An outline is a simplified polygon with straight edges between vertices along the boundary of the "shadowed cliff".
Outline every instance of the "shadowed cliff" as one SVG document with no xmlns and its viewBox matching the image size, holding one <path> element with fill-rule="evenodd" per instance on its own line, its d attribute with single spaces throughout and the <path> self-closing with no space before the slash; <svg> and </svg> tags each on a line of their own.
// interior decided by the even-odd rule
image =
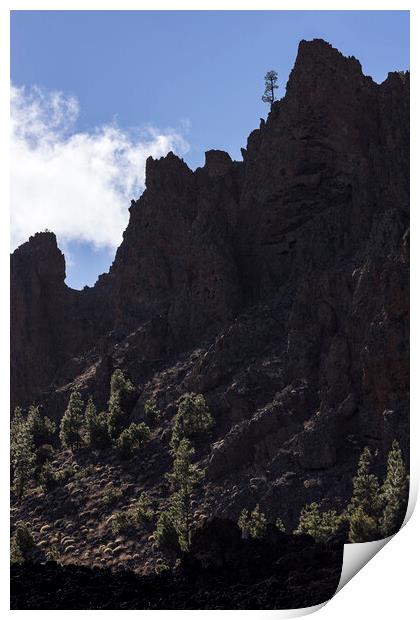
<svg viewBox="0 0 420 620">
<path fill-rule="evenodd" d="M 220 151 L 208 151 L 204 166 L 194 171 L 172 153 L 158 160 L 147 159 L 145 192 L 130 208 L 130 221 L 109 273 L 100 276 L 95 286 L 77 292 L 66 287 L 64 258 L 52 233 L 38 233 L 14 252 L 11 259 L 12 305 L 12 406 L 39 403 L 57 421 L 62 416 L 72 387 L 92 397 L 99 411 L 107 408 L 111 372 L 120 367 L 135 386 L 136 399 L 127 415 L 128 422 L 145 420 L 145 402 L 153 396 L 162 417 L 144 451 L 127 466 L 119 466 L 114 455 L 102 455 L 88 488 L 52 492 L 42 505 L 35 495 L 16 509 L 16 518 L 26 519 L 36 505 L 38 524 L 53 522 L 50 511 L 65 498 L 75 511 L 69 526 L 76 539 L 81 510 L 96 511 L 101 486 L 126 475 L 136 493 L 144 489 L 159 495 L 169 465 L 168 444 L 177 404 L 185 392 L 202 393 L 216 422 L 207 441 L 197 445 L 197 459 L 206 470 L 206 483 L 197 495 L 201 512 L 237 520 L 240 509 L 260 503 L 273 522 L 280 511 L 287 531 L 295 527 L 301 507 L 316 500 L 328 508 L 342 508 L 351 495 L 351 483 L 362 448 L 367 445 L 379 454 L 376 473 L 383 473 L 390 444 L 396 438 L 408 463 L 409 333 L 409 73 L 391 73 L 381 85 L 364 75 L 356 58 L 347 58 L 323 40 L 301 41 L 284 98 L 274 103 L 268 117 L 250 135 L 240 163 Z M 94 531 L 89 534 L 86 564 L 90 564 L 100 536 Z M 146 531 L 140 541 L 145 555 L 154 553 Z M 82 452 L 74 457 L 84 463 L 89 458 Z M 63 468 L 69 455 L 56 457 Z M 79 561 L 71 551 L 66 562 Z"/>
</svg>

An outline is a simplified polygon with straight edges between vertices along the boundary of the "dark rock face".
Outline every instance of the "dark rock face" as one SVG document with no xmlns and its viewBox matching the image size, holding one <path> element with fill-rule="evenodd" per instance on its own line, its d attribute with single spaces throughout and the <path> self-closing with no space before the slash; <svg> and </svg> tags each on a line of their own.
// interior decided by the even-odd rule
<svg viewBox="0 0 420 620">
<path fill-rule="evenodd" d="M 54 346 L 54 339 L 50 330 L 53 317 L 57 310 L 57 299 L 68 293 L 64 284 L 65 268 L 64 256 L 57 247 L 55 237 L 52 233 L 36 234 L 36 235 L 14 252 L 11 258 L 11 276 L 12 280 L 11 295 L 11 380 L 12 403 L 16 403 L 18 398 L 24 400 L 33 396 L 37 386 L 45 384 L 45 377 L 53 378 L 59 353 Z M 61 307 L 59 315 L 64 312 Z"/>
<path fill-rule="evenodd" d="M 64 256 L 58 248 L 55 235 L 51 232 L 37 233 L 11 255 L 11 398 L 12 404 L 36 402 L 47 387 L 55 383 L 58 372 L 61 386 L 72 381 L 81 367 L 75 358 L 76 354 L 86 353 L 98 339 L 104 328 L 108 327 L 107 318 L 98 307 L 92 290 L 75 291 L 65 285 L 65 265 Z"/>
<path fill-rule="evenodd" d="M 349 490 L 338 480 L 349 479 L 362 446 L 370 442 L 385 453 L 393 437 L 398 439 L 408 460 L 408 370 L 409 74 L 391 73 L 380 86 L 364 75 L 357 59 L 346 58 L 324 41 L 301 42 L 284 98 L 273 105 L 266 121 L 249 136 L 243 162 L 233 162 L 225 152 L 208 151 L 205 166 L 193 172 L 173 153 L 156 161 L 147 159 L 145 193 L 130 207 L 130 221 L 109 273 L 99 277 L 95 287 L 78 292 L 64 285 L 64 260 L 51 233 L 37 234 L 12 254 L 12 405 L 42 401 L 49 413 L 58 415 L 72 383 L 93 394 L 99 406 L 105 406 L 111 369 L 121 366 L 138 386 L 140 397 L 132 415 L 141 416 L 145 398 L 153 392 L 170 419 L 176 399 L 185 391 L 203 392 L 217 420 L 208 470 L 210 480 L 219 481 L 242 472 L 261 473 L 267 485 L 256 493 L 272 505 L 294 496 L 302 503 L 323 497 L 343 497 Z M 233 494 L 221 510 L 228 514 L 237 510 Z M 297 516 L 290 507 L 290 523 Z"/>
</svg>

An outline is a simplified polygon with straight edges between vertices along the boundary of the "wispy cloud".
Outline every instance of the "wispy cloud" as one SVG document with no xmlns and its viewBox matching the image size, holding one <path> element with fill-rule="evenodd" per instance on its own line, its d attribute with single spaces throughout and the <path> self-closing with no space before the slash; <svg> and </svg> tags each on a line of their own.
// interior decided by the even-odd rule
<svg viewBox="0 0 420 620">
<path fill-rule="evenodd" d="M 26 240 L 33 233 L 47 228 L 53 231 L 64 244 L 73 241 L 84 241 L 99 247 L 114 249 L 119 245 L 123 231 L 127 224 L 129 198 L 138 196 L 144 187 L 145 162 L 148 156 L 161 157 L 171 150 L 180 154 L 188 152 L 188 145 L 180 132 L 173 130 L 161 131 L 154 127 L 145 127 L 135 135 L 123 130 L 115 123 L 100 126 L 91 132 L 76 132 L 75 127 L 79 112 L 79 102 L 73 97 L 66 97 L 63 93 L 46 91 L 38 88 L 27 89 L 11 86 L 11 103 L 12 134 L 11 141 L 11 242 L 13 248 Z"/>
</svg>

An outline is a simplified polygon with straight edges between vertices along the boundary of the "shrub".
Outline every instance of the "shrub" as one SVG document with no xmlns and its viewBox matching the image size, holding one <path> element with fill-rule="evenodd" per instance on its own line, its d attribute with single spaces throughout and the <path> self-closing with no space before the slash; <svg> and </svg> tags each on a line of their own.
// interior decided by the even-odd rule
<svg viewBox="0 0 420 620">
<path fill-rule="evenodd" d="M 261 538 L 265 535 L 267 527 L 267 521 L 265 515 L 260 509 L 259 503 L 251 512 L 243 508 L 238 521 L 238 524 L 242 532 L 243 537 L 246 538 L 250 537 L 256 539 Z"/>
<path fill-rule="evenodd" d="M 53 544 L 45 550 L 45 556 L 48 561 L 53 561 L 58 563 L 58 562 L 60 558 L 60 554 L 59 550 L 57 546 Z"/>
<path fill-rule="evenodd" d="M 202 394 L 195 395 L 191 394 L 186 394 L 181 398 L 175 418 L 171 440 L 171 447 L 174 451 L 182 438 L 190 439 L 208 432 L 214 425 L 214 420 L 206 404 Z"/>
<path fill-rule="evenodd" d="M 46 493 L 50 491 L 59 486 L 61 481 L 59 471 L 55 470 L 51 463 L 47 462 L 42 466 L 39 476 L 39 482 L 42 488 Z"/>
<path fill-rule="evenodd" d="M 60 424 L 60 440 L 63 447 L 73 450 L 80 448 L 82 444 L 83 424 L 83 401 L 79 392 L 75 390 L 73 390 L 70 395 L 69 402 Z"/>
<path fill-rule="evenodd" d="M 163 562 L 156 565 L 154 570 L 157 575 L 170 571 L 170 567 L 165 563 L 164 564 Z"/>
<path fill-rule="evenodd" d="M 69 465 L 57 471 L 59 482 L 59 484 L 64 484 L 73 477 L 75 477 L 77 473 L 77 471 L 74 465 Z"/>
<path fill-rule="evenodd" d="M 275 524 L 275 525 L 279 532 L 285 533 L 286 531 L 286 529 L 283 522 L 281 518 L 277 518 Z"/>
<path fill-rule="evenodd" d="M 39 478 L 39 482 L 43 490 L 47 493 L 55 488 L 62 486 L 72 477 L 76 477 L 77 473 L 74 466 L 70 465 L 62 469 L 55 468 L 50 462 L 46 462 L 40 470 Z"/>
<path fill-rule="evenodd" d="M 12 536 L 10 548 L 11 554 L 11 563 L 22 563 L 27 557 L 28 552 L 34 548 L 35 546 L 34 540 L 32 534 L 27 525 L 22 523 L 17 526 L 14 536 Z"/>
<path fill-rule="evenodd" d="M 134 506 L 133 511 L 133 515 L 136 522 L 139 523 L 146 521 L 151 521 L 154 516 L 154 511 L 151 507 L 151 501 L 148 496 L 145 492 L 143 492 Z"/>
<path fill-rule="evenodd" d="M 326 542 L 333 539 L 340 534 L 346 520 L 334 510 L 320 511 L 319 505 L 315 502 L 304 507 L 301 512 L 298 526 L 294 533 L 297 534 L 308 534 L 317 541 L 322 541 Z"/>
<path fill-rule="evenodd" d="M 125 511 L 120 511 L 115 514 L 115 518 L 111 522 L 111 528 L 114 534 L 117 534 L 128 529 L 132 526 L 132 522 L 131 515 Z"/>
<path fill-rule="evenodd" d="M 380 536 L 377 520 L 365 513 L 359 505 L 349 516 L 349 542 L 354 543 L 368 542 L 377 540 Z"/>
<path fill-rule="evenodd" d="M 84 467 L 80 467 L 74 470 L 74 476 L 75 480 L 82 480 L 89 476 L 94 475 L 96 471 L 95 465 L 91 464 Z"/>
<path fill-rule="evenodd" d="M 117 451 L 122 459 L 128 459 L 133 455 L 135 451 L 142 447 L 149 438 L 150 434 L 150 428 L 144 423 L 142 422 L 138 424 L 133 423 L 127 428 L 122 431 L 116 442 Z"/>
<path fill-rule="evenodd" d="M 156 423 L 160 418 L 160 412 L 157 406 L 156 398 L 152 397 L 146 401 L 144 407 L 144 413 L 145 417 L 149 424 Z"/>
<path fill-rule="evenodd" d="M 101 500 L 102 504 L 106 507 L 110 507 L 114 506 L 122 499 L 123 495 L 123 491 L 117 488 L 113 488 L 105 492 Z"/>
<path fill-rule="evenodd" d="M 169 504 L 166 510 L 161 511 L 157 521 L 154 537 L 159 546 L 177 552 L 182 549 L 184 550 L 188 547 L 186 536 L 185 527 L 183 527 L 182 508 L 182 503 L 178 493 L 171 496 Z"/>
</svg>

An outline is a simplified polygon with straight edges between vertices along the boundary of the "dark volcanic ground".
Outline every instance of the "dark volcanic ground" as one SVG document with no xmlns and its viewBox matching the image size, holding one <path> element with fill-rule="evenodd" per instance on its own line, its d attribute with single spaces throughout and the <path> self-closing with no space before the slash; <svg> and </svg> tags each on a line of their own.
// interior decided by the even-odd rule
<svg viewBox="0 0 420 620">
<path fill-rule="evenodd" d="M 27 563 L 12 567 L 11 584 L 11 609 L 281 609 L 307 607 L 324 602 L 334 595 L 341 575 L 343 545 L 332 547 L 314 543 L 308 536 L 294 537 L 282 536 L 271 531 L 272 537 L 257 541 L 239 541 L 239 529 L 233 523 L 221 521 L 210 526 L 206 536 L 211 537 L 213 546 L 218 537 L 223 548 L 214 549 L 209 559 L 209 540 L 200 541 L 206 554 L 206 567 L 196 557 L 201 555 L 196 546 L 192 553 L 184 556 L 174 574 L 169 572 L 143 577 L 127 572 L 115 572 L 71 565 L 60 566 L 53 562 L 42 564 Z M 230 539 L 228 544 L 224 544 L 226 536 Z"/>
</svg>

